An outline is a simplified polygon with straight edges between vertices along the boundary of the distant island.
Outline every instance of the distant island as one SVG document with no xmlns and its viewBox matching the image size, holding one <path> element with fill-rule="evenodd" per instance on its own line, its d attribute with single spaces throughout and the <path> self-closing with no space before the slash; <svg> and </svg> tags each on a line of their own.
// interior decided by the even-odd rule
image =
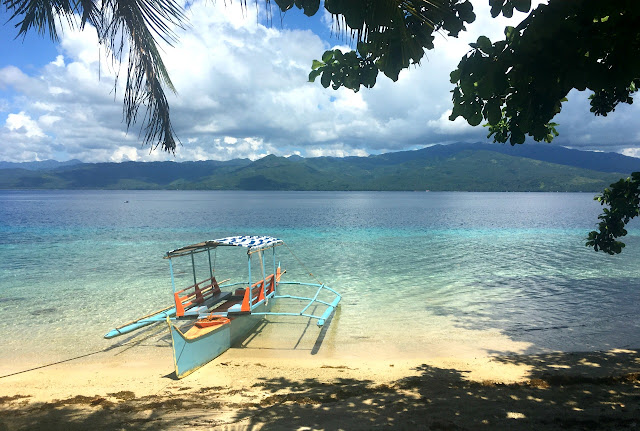
<svg viewBox="0 0 640 431">
<path fill-rule="evenodd" d="M 619 154 L 582 151 L 546 144 L 528 144 L 512 147 L 508 145 L 479 143 L 459 143 L 447 145 L 435 145 L 416 150 L 387 153 L 365 157 L 326 157 L 304 158 L 299 156 L 281 157 L 270 155 L 258 160 L 238 159 L 227 161 L 168 162 L 83 163 L 79 161 L 58 162 L 52 161 L 21 163 L 0 162 L 0 189 L 144 189 L 219 190 L 382 191 L 479 191 L 598 192 L 620 178 L 640 169 L 640 159 Z"/>
</svg>

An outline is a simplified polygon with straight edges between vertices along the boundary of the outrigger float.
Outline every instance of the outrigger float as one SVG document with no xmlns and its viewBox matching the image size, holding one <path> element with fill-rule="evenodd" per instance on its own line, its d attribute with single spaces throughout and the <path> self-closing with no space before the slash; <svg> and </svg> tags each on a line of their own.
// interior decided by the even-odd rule
<svg viewBox="0 0 640 431">
<path fill-rule="evenodd" d="M 236 236 L 214 240 L 210 240 L 169 251 L 163 257 L 169 261 L 174 304 L 109 331 L 104 337 L 108 339 L 135 331 L 157 322 L 166 321 L 171 332 L 176 376 L 181 379 L 216 358 L 245 337 L 266 316 L 300 316 L 316 320 L 319 327 L 325 324 L 339 304 L 341 297 L 337 292 L 323 284 L 280 281 L 285 272 L 276 261 L 276 247 L 284 245 L 282 240 L 268 236 Z M 218 282 L 214 274 L 215 270 L 211 256 L 220 247 L 242 247 L 247 249 L 248 267 L 248 280 L 233 282 L 228 279 Z M 193 274 L 193 284 L 185 288 L 176 287 L 173 258 L 190 257 Z M 311 297 L 278 294 L 280 285 L 296 285 L 316 288 L 315 295 Z M 197 282 L 194 254 L 207 253 L 208 261 L 208 278 Z M 298 312 L 272 312 L 273 306 L 284 299 L 301 301 L 305 306 Z M 252 255 L 257 255 L 261 272 L 256 281 L 252 283 Z M 265 252 L 270 249 L 273 256 L 273 272 L 267 276 L 265 262 Z M 325 310 L 319 315 L 310 314 L 309 310 L 319 308 Z M 331 300 L 321 300 L 328 292 Z"/>
</svg>

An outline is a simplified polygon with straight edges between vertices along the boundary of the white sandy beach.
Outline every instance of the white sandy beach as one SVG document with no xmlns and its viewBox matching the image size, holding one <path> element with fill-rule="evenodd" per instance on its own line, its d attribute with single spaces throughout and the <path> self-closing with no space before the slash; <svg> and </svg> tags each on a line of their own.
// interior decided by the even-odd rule
<svg viewBox="0 0 640 431">
<path fill-rule="evenodd" d="M 625 349 L 588 353 L 549 353 L 537 355 L 488 356 L 460 345 L 457 354 L 419 358 L 334 357 L 302 351 L 260 349 L 259 336 L 242 348 L 233 348 L 195 373 L 181 380 L 174 378 L 169 349 L 149 344 L 126 344 L 101 353 L 0 379 L 0 430 L 37 429 L 309 429 L 419 429 L 442 430 L 510 429 L 636 429 L 640 422 L 640 351 Z M 30 365 L 4 362 L 0 368 L 0 375 L 10 374 Z"/>
</svg>

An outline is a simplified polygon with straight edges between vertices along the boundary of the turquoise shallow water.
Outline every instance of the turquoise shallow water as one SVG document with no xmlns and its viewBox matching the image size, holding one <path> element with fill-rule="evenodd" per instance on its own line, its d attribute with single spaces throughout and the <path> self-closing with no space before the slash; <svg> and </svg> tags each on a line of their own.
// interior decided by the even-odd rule
<svg viewBox="0 0 640 431">
<path fill-rule="evenodd" d="M 0 330 L 3 336 L 2 357 L 15 361 L 21 357 L 62 358 L 109 347 L 101 335 L 120 323 L 169 304 L 171 298 L 168 265 L 162 258 L 165 251 L 205 239 L 241 234 L 263 234 L 281 237 L 316 277 L 342 293 L 344 300 L 323 349 L 334 356 L 355 355 L 360 351 L 391 356 L 436 354 L 450 344 L 479 346 L 488 353 L 510 350 L 524 353 L 552 350 L 576 351 L 640 346 L 640 325 L 637 316 L 640 305 L 640 233 L 632 223 L 623 255 L 609 256 L 583 247 L 585 235 L 593 228 L 601 209 L 590 194 L 483 193 L 271 192 L 94 191 L 2 192 L 0 198 Z M 279 252 L 289 280 L 313 281 L 284 247 Z M 278 336 L 271 330 L 264 334 L 267 344 L 278 346 Z M 308 330 L 300 327 L 274 324 L 273 328 L 291 331 Z M 218 269 L 233 261 L 218 256 Z M 179 278 L 191 276 L 178 267 Z M 244 262 L 243 253 L 233 256 Z M 233 275 L 234 269 L 218 276 Z"/>
</svg>

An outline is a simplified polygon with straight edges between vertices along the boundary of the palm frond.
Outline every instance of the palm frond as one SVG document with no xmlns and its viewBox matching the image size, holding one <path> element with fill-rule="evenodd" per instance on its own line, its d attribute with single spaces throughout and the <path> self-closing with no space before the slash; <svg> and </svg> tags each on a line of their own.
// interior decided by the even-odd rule
<svg viewBox="0 0 640 431">
<path fill-rule="evenodd" d="M 33 29 L 39 34 L 43 36 L 48 33 L 50 38 L 54 41 L 59 40 L 56 25 L 57 23 L 66 20 L 68 24 L 73 25 L 74 18 L 73 11 L 73 7 L 68 0 L 4 0 L 3 3 L 7 11 L 12 14 L 8 21 L 21 18 L 14 26 L 18 29 L 18 33 L 16 37 L 25 36 L 28 31 Z"/>
<path fill-rule="evenodd" d="M 148 144 L 154 149 L 159 146 L 166 151 L 175 152 L 176 140 L 169 114 L 169 107 L 164 91 L 164 86 L 176 92 L 159 51 L 157 40 L 172 45 L 177 39 L 173 29 L 182 28 L 185 17 L 182 7 L 173 0 L 104 0 L 98 5 L 97 0 L 3 0 L 3 5 L 11 14 L 10 21 L 17 20 L 18 36 L 23 36 L 32 29 L 42 35 L 49 34 L 52 40 L 57 41 L 59 24 L 65 21 L 72 29 L 77 25 L 82 29 L 87 23 L 96 28 L 100 43 L 104 45 L 114 60 L 121 61 L 126 50 L 128 54 L 127 80 L 125 89 L 123 115 L 128 129 L 136 122 L 140 106 L 146 106 L 146 113 L 143 120 L 144 144 Z"/>
<path fill-rule="evenodd" d="M 183 26 L 184 15 L 180 6 L 172 0 L 105 0 L 102 7 L 102 20 L 98 27 L 101 42 L 105 44 L 114 58 L 122 59 L 124 49 L 128 47 L 128 62 L 123 111 L 127 128 L 136 122 L 140 106 L 145 105 L 146 111 L 143 122 L 144 137 L 143 142 L 150 145 L 154 149 L 160 146 L 164 151 L 175 152 L 176 143 L 169 113 L 169 106 L 164 92 L 163 85 L 175 92 L 175 90 L 156 44 L 156 37 L 170 45 L 177 40 L 173 28 Z"/>
<path fill-rule="evenodd" d="M 91 25 L 97 28 L 97 26 L 100 21 L 100 11 L 94 1 L 95 0 L 77 0 L 74 8 L 74 12 L 78 13 L 81 17 L 81 21 L 80 28 L 83 30 L 87 22 Z"/>
</svg>

